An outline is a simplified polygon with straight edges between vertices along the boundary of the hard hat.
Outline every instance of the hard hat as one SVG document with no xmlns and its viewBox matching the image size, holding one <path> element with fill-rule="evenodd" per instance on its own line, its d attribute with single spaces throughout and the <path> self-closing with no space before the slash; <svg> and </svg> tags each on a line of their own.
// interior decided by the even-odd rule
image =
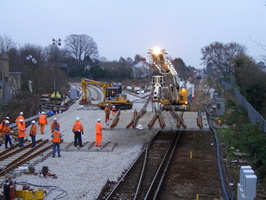
<svg viewBox="0 0 266 200">
<path fill-rule="evenodd" d="M 8 120 L 9 118 L 7 115 L 6 119 Z"/>
<path fill-rule="evenodd" d="M 41 114 L 45 114 L 45 112 L 43 110 Z"/>
<path fill-rule="evenodd" d="M 55 121 L 58 119 L 56 118 L 52 119 Z"/>
<path fill-rule="evenodd" d="M 81 119 L 78 117 L 77 116 L 76 121 L 79 121 Z"/>
<path fill-rule="evenodd" d="M 20 118 L 19 122 L 23 122 L 22 118 L 21 120 Z"/>
<path fill-rule="evenodd" d="M 20 112 L 20 115 L 23 115 L 23 112 Z"/>
<path fill-rule="evenodd" d="M 35 124 L 36 122 L 34 120 L 30 123 Z"/>
<path fill-rule="evenodd" d="M 115 107 L 114 104 L 113 107 Z"/>
<path fill-rule="evenodd" d="M 98 120 L 98 122 L 102 120 L 99 118 L 98 118 L 97 122 Z"/>
<path fill-rule="evenodd" d="M 10 122 L 7 120 L 4 122 L 9 124 Z"/>
</svg>

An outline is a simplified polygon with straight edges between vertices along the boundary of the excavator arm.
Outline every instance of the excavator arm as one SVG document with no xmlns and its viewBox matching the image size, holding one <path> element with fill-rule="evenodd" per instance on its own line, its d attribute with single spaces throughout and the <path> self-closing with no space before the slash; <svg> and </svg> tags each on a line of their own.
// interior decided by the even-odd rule
<svg viewBox="0 0 266 200">
<path fill-rule="evenodd" d="M 102 88 L 103 90 L 103 101 L 97 104 L 103 110 L 107 103 L 109 105 L 114 105 L 118 108 L 116 109 L 131 109 L 133 105 L 134 104 L 130 101 L 126 99 L 126 94 L 122 94 L 122 86 L 116 86 L 110 83 L 106 83 L 93 80 L 84 78 L 82 78 L 81 83 L 82 89 L 83 95 L 82 93 L 82 98 L 80 102 L 80 104 L 90 104 L 90 101 L 88 100 L 87 93 L 87 85 L 96 86 L 94 87 Z"/>
<path fill-rule="evenodd" d="M 103 89 L 104 97 L 107 95 L 106 88 L 111 87 L 112 87 L 114 86 L 110 83 L 105 83 L 89 79 L 83 78 L 82 77 L 81 83 L 83 95 L 82 96 L 82 101 L 86 101 L 87 99 L 87 85 L 95 86 L 96 87 L 101 88 Z"/>
</svg>

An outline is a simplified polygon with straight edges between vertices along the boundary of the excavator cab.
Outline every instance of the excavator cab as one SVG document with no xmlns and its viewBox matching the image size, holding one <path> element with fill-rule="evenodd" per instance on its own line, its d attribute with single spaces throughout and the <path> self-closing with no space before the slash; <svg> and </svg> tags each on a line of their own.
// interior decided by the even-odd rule
<svg viewBox="0 0 266 200">
<path fill-rule="evenodd" d="M 121 93 L 121 91 L 119 87 L 110 87 L 106 88 L 106 100 L 115 100 L 118 93 L 119 94 Z"/>
</svg>

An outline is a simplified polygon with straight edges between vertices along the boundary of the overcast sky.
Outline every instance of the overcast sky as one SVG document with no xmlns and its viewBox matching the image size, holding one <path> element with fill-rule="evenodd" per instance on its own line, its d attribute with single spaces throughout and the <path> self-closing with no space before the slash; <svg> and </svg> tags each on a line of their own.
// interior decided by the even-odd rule
<svg viewBox="0 0 266 200">
<path fill-rule="evenodd" d="M 173 58 L 182 58 L 186 65 L 190 65 L 200 69 L 205 66 L 200 65 L 202 56 L 200 50 L 211 43 L 216 41 L 224 43 L 235 42 L 246 46 L 249 55 L 259 61 L 263 59 L 262 55 L 266 55 L 266 51 L 253 41 L 256 41 L 263 45 L 266 45 L 266 0 L 180 0 L 108 0 L 5 0 L 0 0 L 0 35 L 5 35 L 9 36 L 20 45 L 27 43 L 40 45 L 44 47 L 52 43 L 52 38 L 61 38 L 63 41 L 67 35 L 76 34 L 86 34 L 93 38 L 97 44 L 100 56 L 105 57 L 109 60 L 118 60 L 121 56 L 125 58 L 129 57 L 133 59 L 136 54 L 146 57 L 148 49 L 158 46 L 165 49 L 168 54 Z"/>
</svg>

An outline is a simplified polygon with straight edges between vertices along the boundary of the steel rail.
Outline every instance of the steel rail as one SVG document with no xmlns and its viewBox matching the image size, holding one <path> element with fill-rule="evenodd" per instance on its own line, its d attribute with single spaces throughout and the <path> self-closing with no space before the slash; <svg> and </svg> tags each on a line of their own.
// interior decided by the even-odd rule
<svg viewBox="0 0 266 200">
<path fill-rule="evenodd" d="M 21 160 L 19 159 L 15 159 L 19 162 L 13 162 L 13 164 L 6 168 L 2 171 L 0 172 L 0 176 L 3 176 L 8 172 L 24 164 L 28 161 L 34 158 L 35 157 L 36 157 L 42 153 L 50 149 L 51 149 L 52 145 L 52 144 L 48 146 L 33 154 Z M 24 154 L 22 155 L 24 155 L 28 154 L 26 153 Z"/>
<path fill-rule="evenodd" d="M 22 159 L 26 157 L 24 156 L 28 157 L 26 156 L 29 155 L 44 145 L 49 141 L 47 140 L 46 140 L 42 142 L 33 148 L 29 150 L 19 157 L 13 161 L 8 164 L 7 163 L 7 167 L 9 167 L 15 164 L 17 161 Z M 32 145 L 30 144 L 29 144 L 30 146 Z"/>
<path fill-rule="evenodd" d="M 0 157 L 0 161 L 2 161 L 8 158 L 9 157 L 10 157 L 20 152 L 25 149 L 29 148 L 32 144 L 29 144 L 25 146 L 14 151 L 12 151 L 16 146 L 17 147 L 19 146 L 17 145 L 13 146 L 14 148 L 10 149 L 6 149 L 10 151 L 7 152 L 8 153 L 8 154 L 3 155 L 5 156 Z M 41 139 L 39 140 L 37 140 L 36 143 L 37 144 L 41 142 L 43 140 Z M 8 152 L 11 152 L 9 153 Z"/>
<path fill-rule="evenodd" d="M 137 187 L 133 200 L 136 200 L 137 198 L 137 196 L 139 192 L 140 188 L 144 175 L 145 170 L 147 163 L 148 151 L 146 147 L 145 151 L 145 155 L 142 169 L 139 181 Z"/>
<path fill-rule="evenodd" d="M 177 144 L 179 140 L 180 134 L 181 136 L 180 130 L 179 132 L 176 139 L 175 138 L 175 142 L 173 146 L 167 162 L 165 168 L 164 166 L 164 170 L 159 182 L 159 185 L 158 183 L 157 188 L 153 197 L 153 200 L 156 200 L 162 184 L 165 176 L 167 172 L 169 167 L 174 153 L 177 146 Z M 154 181 L 150 187 L 152 187 L 154 185 L 155 181 Z M 151 189 L 150 190 L 151 192 Z"/>
<path fill-rule="evenodd" d="M 129 168 L 123 176 L 115 186 L 109 194 L 105 199 L 106 200 L 110 200 L 115 192 L 117 191 L 118 187 L 122 184 L 124 180 L 135 166 L 136 166 L 137 162 L 143 155 L 145 153 L 152 143 L 152 142 L 157 135 L 158 135 L 159 131 L 157 131 L 153 137 L 151 139 L 146 148 L 141 151 L 139 155 L 136 159 L 134 163 Z"/>
</svg>

